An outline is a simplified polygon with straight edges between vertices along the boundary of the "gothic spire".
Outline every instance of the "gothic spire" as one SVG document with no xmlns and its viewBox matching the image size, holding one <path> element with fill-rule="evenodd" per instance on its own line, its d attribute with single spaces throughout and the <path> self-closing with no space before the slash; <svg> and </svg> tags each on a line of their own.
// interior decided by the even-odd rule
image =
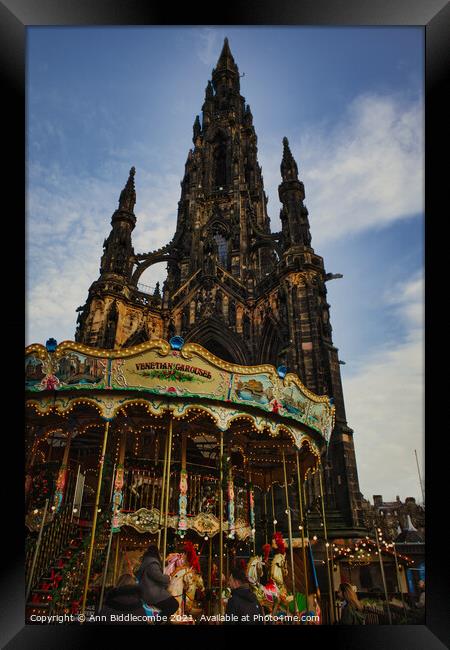
<svg viewBox="0 0 450 650">
<path fill-rule="evenodd" d="M 212 99 L 214 94 L 212 83 L 209 79 L 207 85 L 205 92 L 205 98 L 208 99 Z"/>
<path fill-rule="evenodd" d="M 134 165 L 130 170 L 129 176 L 126 184 L 120 195 L 119 202 L 119 210 L 128 212 L 133 213 L 134 208 L 136 201 L 136 195 L 134 182 L 135 170 Z"/>
<path fill-rule="evenodd" d="M 231 70 L 237 73 L 238 69 L 235 62 L 229 46 L 228 38 L 225 38 L 223 47 L 215 69 L 215 71 L 224 70 Z"/>
<path fill-rule="evenodd" d="M 197 115 L 193 126 L 193 141 L 195 145 L 197 139 L 201 134 L 201 126 L 200 122 L 199 115 Z"/>
<path fill-rule="evenodd" d="M 295 160 L 292 154 L 290 149 L 289 144 L 287 137 L 283 137 L 283 156 L 280 168 L 282 176 L 283 181 L 298 180 L 298 168 Z"/>
<path fill-rule="evenodd" d="M 235 92 L 239 92 L 239 71 L 230 50 L 227 37 L 225 39 L 223 48 L 215 68 L 212 70 L 212 80 L 214 89 L 218 92 L 220 88 L 223 94 L 229 90 L 228 82 L 231 78 L 233 88 Z"/>
</svg>

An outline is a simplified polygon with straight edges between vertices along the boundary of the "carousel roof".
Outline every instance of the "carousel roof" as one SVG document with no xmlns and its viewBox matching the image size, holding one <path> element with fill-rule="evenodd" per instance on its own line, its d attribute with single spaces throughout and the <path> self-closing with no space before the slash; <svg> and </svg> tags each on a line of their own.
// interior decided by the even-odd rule
<svg viewBox="0 0 450 650">
<path fill-rule="evenodd" d="M 259 430 L 267 429 L 272 436 L 278 436 L 282 428 L 289 433 L 299 449 L 303 435 L 307 435 L 318 444 L 329 440 L 334 424 L 335 407 L 327 395 L 318 396 L 307 389 L 296 374 L 287 372 L 285 367 L 276 368 L 272 365 L 242 366 L 223 361 L 201 346 L 194 343 L 185 344 L 178 336 L 169 342 L 157 339 L 125 349 L 107 350 L 92 348 L 68 340 L 50 349 L 38 343 L 27 347 L 25 359 L 27 404 L 34 407 L 40 415 L 54 413 L 69 414 L 77 402 L 93 408 L 105 419 L 115 418 L 128 405 L 143 405 L 157 418 L 170 408 L 175 418 L 191 417 L 200 399 L 220 429 L 226 430 L 235 422 L 247 418 Z"/>
</svg>

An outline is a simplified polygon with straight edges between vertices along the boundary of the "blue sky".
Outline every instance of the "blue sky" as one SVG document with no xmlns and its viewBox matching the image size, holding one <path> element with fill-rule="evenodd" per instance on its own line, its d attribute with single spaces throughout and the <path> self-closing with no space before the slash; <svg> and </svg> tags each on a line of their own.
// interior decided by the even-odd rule
<svg viewBox="0 0 450 650">
<path fill-rule="evenodd" d="M 110 229 L 110 219 L 131 166 L 136 165 L 137 223 L 133 239 L 136 252 L 150 251 L 169 241 L 173 233 L 185 160 L 192 143 L 192 125 L 203 104 L 205 88 L 221 49 L 226 35 L 242 76 L 240 89 L 252 109 L 273 230 L 279 229 L 278 189 L 283 136 L 288 136 L 305 188 L 314 248 L 324 258 L 327 270 L 345 276 L 328 284 L 334 342 L 339 349 L 349 425 L 354 429 L 361 488 L 366 498 L 380 492 L 388 499 L 420 495 L 414 455 L 415 448 L 423 464 L 423 199 L 423 29 L 417 28 L 232 27 L 28 28 L 27 95 L 27 343 L 74 338 L 77 307 L 85 302 L 90 284 L 97 278 L 102 245 Z M 156 267 L 145 273 L 141 282 L 151 285 L 164 278 L 164 267 Z"/>
</svg>

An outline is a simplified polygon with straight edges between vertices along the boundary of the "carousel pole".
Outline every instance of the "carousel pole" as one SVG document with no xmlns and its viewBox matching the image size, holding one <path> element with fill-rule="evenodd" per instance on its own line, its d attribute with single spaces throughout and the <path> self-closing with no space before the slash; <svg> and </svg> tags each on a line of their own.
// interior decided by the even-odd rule
<svg viewBox="0 0 450 650">
<path fill-rule="evenodd" d="M 251 478 L 251 473 L 249 469 L 248 478 L 248 482 L 249 490 L 248 488 L 249 500 L 249 517 L 252 534 L 253 555 L 256 555 L 256 536 L 255 523 L 254 500 L 254 495 L 253 486 Z"/>
<path fill-rule="evenodd" d="M 293 544 L 292 532 L 291 511 L 289 503 L 289 498 L 287 482 L 286 461 L 284 448 L 282 451 L 284 482 L 285 492 L 286 510 L 288 521 L 288 529 L 289 543 L 290 555 L 291 567 L 292 583 L 292 587 L 294 598 L 294 610 L 297 615 L 297 611 L 298 613 L 297 603 L 295 595 L 296 594 L 295 579 L 294 561 Z"/>
<path fill-rule="evenodd" d="M 179 487 L 180 492 L 179 497 L 179 508 L 178 531 L 179 534 L 184 535 L 187 530 L 187 511 L 188 495 L 187 497 L 188 489 L 188 475 L 186 467 L 187 457 L 187 432 L 183 430 L 182 435 L 181 458 L 180 480 Z"/>
<path fill-rule="evenodd" d="M 397 556 L 396 552 L 395 541 L 392 544 L 394 552 L 394 556 L 396 568 L 397 583 L 399 588 L 402 604 L 404 610 L 405 616 L 405 618 L 407 613 L 406 610 L 406 605 L 404 600 L 404 596 L 401 582 L 399 568 Z"/>
<path fill-rule="evenodd" d="M 213 551 L 212 543 L 212 539 L 210 536 L 209 541 L 208 566 L 208 576 L 207 581 L 208 589 L 210 596 L 208 602 L 208 615 L 211 614 L 211 597 L 212 583 L 211 579 L 212 565 L 212 549 Z"/>
<path fill-rule="evenodd" d="M 166 479 L 165 502 L 164 525 L 163 557 L 162 567 L 164 571 L 166 557 L 167 543 L 168 519 L 169 498 L 170 494 L 170 475 L 171 455 L 172 445 L 173 425 L 173 421 L 172 412 L 169 412 L 169 416 L 168 447 L 167 456 Z"/>
<path fill-rule="evenodd" d="M 86 604 L 92 561 L 95 538 L 97 519 L 103 473 L 105 456 L 109 430 L 110 420 L 106 420 L 101 456 L 99 466 L 99 471 L 95 504 L 94 511 L 91 534 L 90 545 L 88 555 L 87 567 L 84 588 L 81 611 L 84 615 Z"/>
<path fill-rule="evenodd" d="M 98 611 L 101 611 L 103 603 L 104 594 L 107 576 L 109 562 L 113 532 L 113 524 L 111 520 L 111 525 L 109 537 L 108 542 L 107 551 L 104 570 L 103 575 L 101 589 Z"/>
<path fill-rule="evenodd" d="M 387 610 L 388 614 L 389 624 L 392 625 L 392 620 L 390 608 L 389 603 L 387 588 L 382 557 L 381 549 L 379 543 L 379 539 L 378 535 L 379 535 L 377 528 L 375 526 L 375 537 L 376 541 L 381 573 L 386 602 Z"/>
<path fill-rule="evenodd" d="M 110 499 L 112 502 L 112 513 L 110 523 L 110 528 L 105 565 L 103 574 L 99 606 L 99 612 L 102 608 L 105 588 L 106 584 L 113 533 L 118 530 L 118 523 L 117 519 L 122 501 L 123 496 L 122 492 L 124 473 L 124 464 L 126 444 L 126 429 L 124 428 L 121 433 L 118 459 L 116 468 L 116 463 L 114 464 L 113 473 L 113 480 L 111 484 Z"/>
<path fill-rule="evenodd" d="M 267 512 L 267 493 L 265 489 L 264 494 L 264 500 L 263 498 L 264 506 L 265 528 L 265 541 L 266 545 L 268 543 L 267 518 L 268 513 Z"/>
<path fill-rule="evenodd" d="M 271 499 L 272 511 L 273 529 L 274 534 L 276 531 L 275 507 L 274 502 L 274 491 L 272 477 L 272 471 L 270 471 L 271 489 Z"/>
<path fill-rule="evenodd" d="M 301 522 L 300 527 L 302 543 L 302 550 L 303 562 L 305 581 L 305 591 L 306 603 L 308 598 L 309 593 L 308 576 L 307 568 L 306 551 L 305 542 L 304 527 L 303 504 L 303 494 L 300 469 L 299 453 L 298 450 L 296 455 L 297 465 L 297 476 L 298 484 L 299 502 L 300 520 Z"/>
<path fill-rule="evenodd" d="M 331 574 L 329 554 L 328 551 L 329 546 L 327 529 L 325 511 L 324 499 L 322 481 L 322 465 L 320 464 L 318 469 L 319 475 L 319 479 L 320 493 L 322 514 L 324 530 L 325 546 L 327 567 L 328 581 L 329 586 L 330 610 L 330 617 L 332 625 L 335 621 L 335 607 L 334 594 L 333 579 Z"/>
<path fill-rule="evenodd" d="M 157 545 L 159 551 L 161 544 L 161 531 L 164 503 L 165 488 L 166 476 L 167 463 L 168 447 L 168 435 L 165 436 L 164 453 L 164 460 L 162 477 L 161 482 L 160 508 L 159 521 L 158 538 Z"/>
<path fill-rule="evenodd" d="M 115 551 L 114 564 L 113 581 L 113 585 L 117 584 L 116 583 L 117 578 L 118 562 L 119 555 L 120 541 L 120 534 L 121 536 L 120 530 L 116 538 Z"/>
<path fill-rule="evenodd" d="M 223 572 L 223 502 L 223 440 L 224 435 L 222 430 L 220 431 L 220 442 L 219 465 L 219 471 L 220 475 L 219 482 L 219 612 L 221 616 L 223 613 L 223 602 L 222 598 L 223 580 L 222 574 Z"/>
<path fill-rule="evenodd" d="M 39 530 L 38 538 L 36 543 L 30 575 L 26 593 L 25 602 L 27 602 L 31 591 L 35 568 L 41 544 L 43 530 L 48 509 L 49 499 L 46 499 L 43 512 L 43 515 Z"/>
</svg>

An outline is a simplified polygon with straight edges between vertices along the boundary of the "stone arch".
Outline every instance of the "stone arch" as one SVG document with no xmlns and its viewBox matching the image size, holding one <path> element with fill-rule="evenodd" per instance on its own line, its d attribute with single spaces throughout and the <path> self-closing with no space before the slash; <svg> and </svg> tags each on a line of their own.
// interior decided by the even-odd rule
<svg viewBox="0 0 450 650">
<path fill-rule="evenodd" d="M 279 328 L 273 318 L 268 316 L 265 320 L 262 328 L 259 351 L 259 363 L 269 363 L 276 366 L 278 363 L 278 356 L 280 351 L 283 347 L 283 342 L 279 333 Z"/>
<path fill-rule="evenodd" d="M 216 319 L 208 318 L 192 329 L 186 337 L 186 342 L 198 343 L 217 356 L 225 361 L 240 365 L 249 365 L 249 354 L 244 343 L 240 337 L 221 322 Z"/>
<path fill-rule="evenodd" d="M 162 253 L 160 254 L 150 255 L 142 261 L 137 263 L 136 267 L 133 272 L 132 279 L 132 284 L 137 285 L 142 274 L 151 266 L 158 263 L 163 262 L 170 262 L 168 261 L 178 262 L 178 258 L 176 255 L 168 253 Z"/>
</svg>

